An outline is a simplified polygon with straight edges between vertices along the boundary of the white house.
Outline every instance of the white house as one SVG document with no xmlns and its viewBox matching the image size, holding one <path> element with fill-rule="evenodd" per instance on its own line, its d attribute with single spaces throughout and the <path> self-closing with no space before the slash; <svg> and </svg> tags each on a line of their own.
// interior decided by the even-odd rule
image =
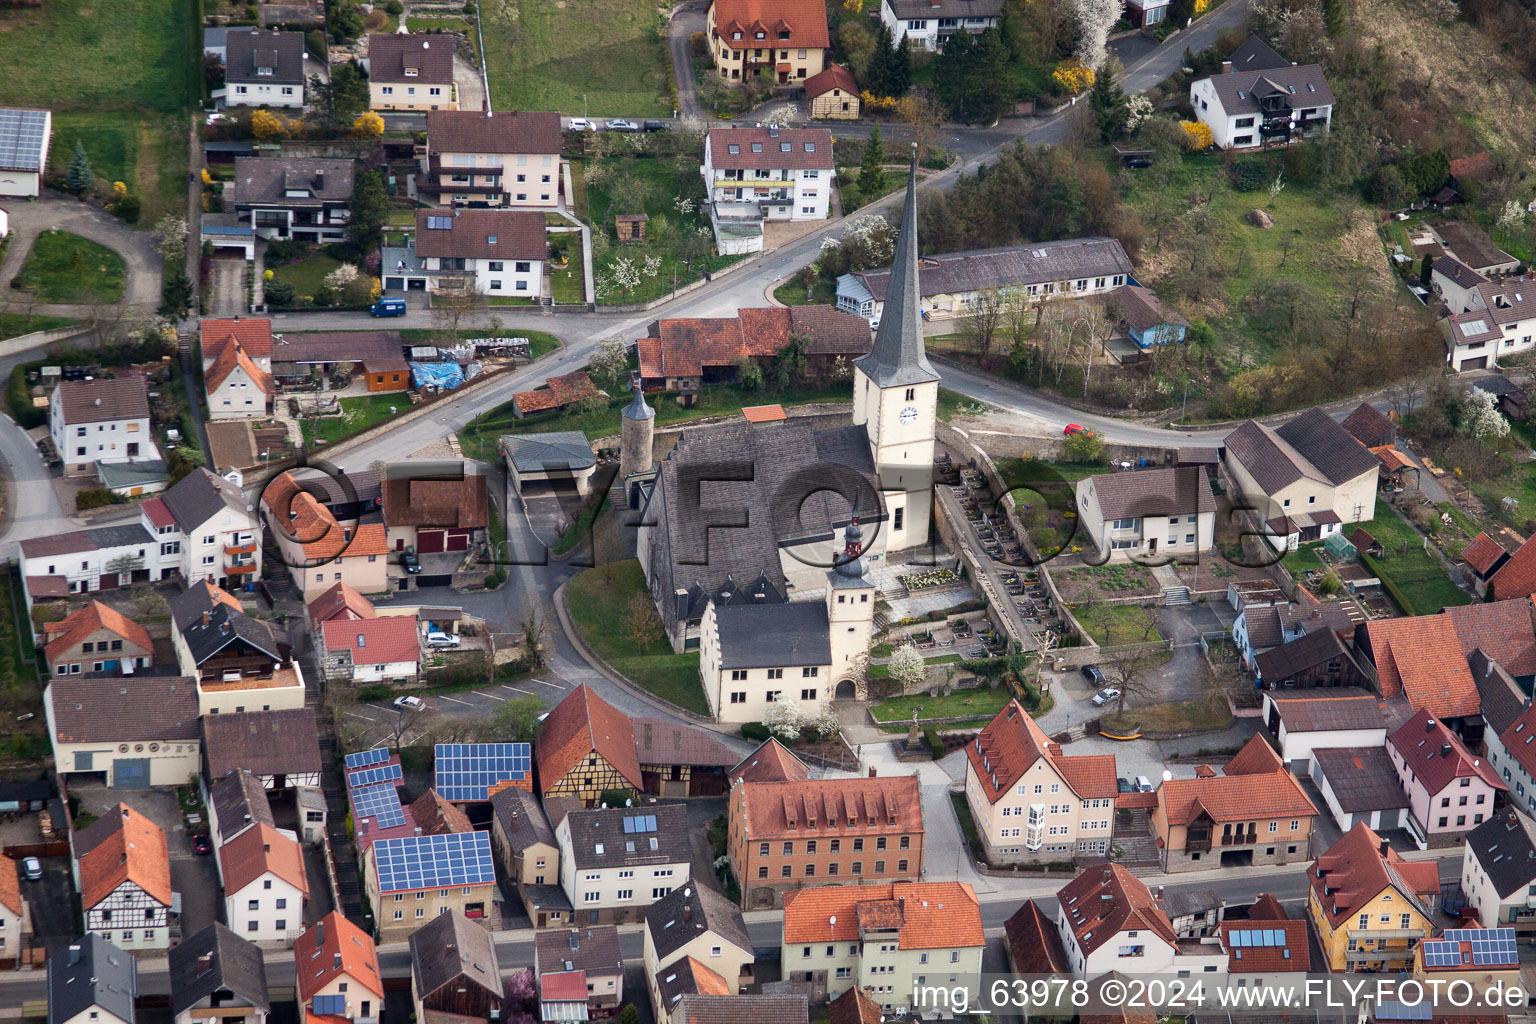
<svg viewBox="0 0 1536 1024">
<path fill-rule="evenodd" d="M 229 106 L 268 107 L 302 109 L 305 104 L 305 90 L 310 66 L 303 33 L 252 29 L 229 29 L 226 34 L 225 57 L 225 103 Z"/>
<path fill-rule="evenodd" d="M 129 951 L 166 949 L 170 946 L 169 915 L 173 901 L 169 855 L 164 831 L 150 819 L 124 804 L 118 804 L 85 829 L 75 832 L 72 841 L 77 888 L 80 892 L 85 929 Z"/>
<path fill-rule="evenodd" d="M 1434 259 L 1431 270 L 1431 288 L 1443 300 L 1450 314 L 1462 313 L 1481 305 L 1477 295 L 1477 286 L 1487 283 L 1488 278 L 1462 263 L 1453 256 L 1446 254 Z"/>
<path fill-rule="evenodd" d="M 47 167 L 51 136 L 51 112 L 46 110 L 14 108 L 0 108 L 0 153 L 6 154 L 0 160 L 0 196 L 34 198 L 41 194 L 42 179 Z M 4 225 L 0 223 L 0 237 L 4 236 Z"/>
<path fill-rule="evenodd" d="M 1097 549 L 1100 559 L 1127 561 L 1145 558 L 1160 562 L 1179 556 L 1191 559 L 1213 547 L 1216 503 L 1203 467 L 1188 466 L 1097 475 L 1080 479 L 1075 486 L 1080 526 L 1087 534 L 1078 541 Z"/>
<path fill-rule="evenodd" d="M 823 128 L 793 129 L 772 127 L 712 129 L 707 135 L 701 172 L 710 201 L 755 203 L 765 220 L 820 220 L 828 217 L 830 196 L 836 182 L 831 130 Z"/>
<path fill-rule="evenodd" d="M 265 1024 L 271 1007 L 264 969 L 264 957 L 259 947 L 220 923 L 212 923 L 171 948 L 168 960 L 171 1006 L 174 1024 L 200 1024 L 212 1020 L 232 1021 L 241 1024 Z"/>
<path fill-rule="evenodd" d="M 19 956 L 25 938 L 33 931 L 28 901 L 21 891 L 17 860 L 4 856 L 0 861 L 0 959 L 11 959 Z"/>
<path fill-rule="evenodd" d="M 1281 757 L 1296 775 L 1305 776 L 1309 773 L 1314 748 L 1384 748 L 1386 740 L 1386 724 L 1376 696 L 1361 689 L 1326 687 L 1312 690 L 1265 691 L 1263 698 L 1263 719 L 1277 740 Z"/>
<path fill-rule="evenodd" d="M 185 785 L 197 778 L 201 751 L 195 681 L 190 678 L 150 671 L 103 680 L 86 674 L 52 678 L 43 695 L 56 772 L 62 777 L 74 773 L 98 776 L 108 787 L 134 788 Z"/>
<path fill-rule="evenodd" d="M 548 252 L 543 213 L 531 210 L 481 209 L 456 208 L 452 211 L 418 210 L 412 248 L 387 250 L 385 272 L 393 279 L 399 278 L 403 289 L 424 289 L 434 293 L 474 290 L 489 297 L 510 296 L 536 300 L 542 297 L 543 271 Z"/>
<path fill-rule="evenodd" d="M 48 1024 L 134 1024 L 137 989 L 136 960 L 122 949 L 96 935 L 87 934 L 47 959 Z"/>
<path fill-rule="evenodd" d="M 1536 274 L 1528 274 L 1478 281 L 1465 295 L 1466 309 L 1442 320 L 1442 331 L 1446 337 L 1448 351 L 1447 360 L 1457 372 L 1470 369 L 1491 369 L 1498 366 L 1500 358 L 1523 354 L 1536 345 Z"/>
<path fill-rule="evenodd" d="M 1256 37 L 1250 36 L 1223 65 L 1221 74 L 1193 81 L 1189 96 L 1197 120 L 1211 127 L 1214 144 L 1218 149 L 1259 148 L 1274 143 L 1284 144 L 1330 125 L 1334 99 L 1322 70 L 1318 65 L 1293 65 Z"/>
<path fill-rule="evenodd" d="M 641 921 L 646 908 L 689 880 L 691 862 L 689 828 L 685 807 L 680 804 L 570 811 L 556 826 L 555 835 L 560 854 L 559 880 L 580 925 Z"/>
<path fill-rule="evenodd" d="M 118 463 L 161 459 L 150 424 L 146 379 L 138 374 L 115 378 L 61 382 L 49 397 L 50 436 L 68 477 L 94 474 L 97 463 Z"/>
<path fill-rule="evenodd" d="M 245 589 L 261 576 L 260 520 L 238 484 L 200 467 L 177 483 L 159 499 L 181 533 L 182 575 L 188 585 L 207 579 L 228 590 Z"/>
<path fill-rule="evenodd" d="M 1462 860 L 1461 883 L 1468 905 L 1478 911 L 1478 920 L 1486 927 L 1513 927 L 1525 933 L 1536 927 L 1536 823 L 1523 811 L 1510 807 L 1495 815 L 1466 835 Z"/>
<path fill-rule="evenodd" d="M 1507 800 L 1511 805 L 1519 807 L 1529 813 L 1536 814 L 1536 705 L 1527 708 L 1501 733 L 1485 732 L 1484 739 L 1489 763 L 1508 786 Z"/>
<path fill-rule="evenodd" d="M 951 35 L 958 31 L 967 31 L 975 35 L 999 24 L 1003 6 L 1000 0 L 883 0 L 880 9 L 881 22 L 891 31 L 892 37 L 898 44 L 905 35 L 914 51 L 940 51 Z"/>
<path fill-rule="evenodd" d="M 303 929 L 304 907 L 309 891 L 301 847 L 293 833 L 259 822 L 219 848 L 225 894 L 226 917 L 231 931 L 253 942 L 290 946 Z"/>
<path fill-rule="evenodd" d="M 326 658 L 348 660 L 350 664 L 350 678 L 356 683 L 414 680 L 419 670 L 421 655 L 421 641 L 414 618 L 399 616 L 381 616 L 372 619 L 328 621 L 322 624 L 322 647 Z"/>
<path fill-rule="evenodd" d="M 1145 884 L 1119 863 L 1085 869 L 1058 892 L 1057 928 L 1073 974 L 1091 979 L 1111 972 L 1140 975 L 1169 974 L 1187 971 L 1193 974 L 1217 973 L 1225 969 L 1226 956 L 1217 945 L 1201 946 L 1198 952 L 1182 953 L 1169 918 Z"/>
<path fill-rule="evenodd" d="M 1384 746 L 1338 747 L 1319 746 L 1310 751 L 1311 777 L 1323 797 L 1325 806 L 1341 831 L 1347 832 L 1357 824 L 1364 824 L 1374 830 L 1406 828 L 1410 810 L 1410 801 L 1399 780 L 1396 769 Z"/>
</svg>

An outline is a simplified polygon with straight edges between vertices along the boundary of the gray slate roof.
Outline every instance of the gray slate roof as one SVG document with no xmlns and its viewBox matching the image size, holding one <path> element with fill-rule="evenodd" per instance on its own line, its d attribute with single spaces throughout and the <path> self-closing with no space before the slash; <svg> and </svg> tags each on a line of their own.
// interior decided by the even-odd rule
<svg viewBox="0 0 1536 1024">
<path fill-rule="evenodd" d="M 479 985 L 500 1000 L 503 988 L 493 937 L 487 929 L 454 912 L 440 914 L 411 934 L 409 942 L 411 954 L 414 991 L 418 997 L 424 997 L 461 978 Z"/>
<path fill-rule="evenodd" d="M 1104 237 L 1081 238 L 960 252 L 921 258 L 921 293 L 926 297 L 992 288 L 1000 289 L 1078 279 L 1130 275 L 1133 270 L 1131 262 L 1118 240 Z M 891 272 L 881 270 L 854 273 L 877 301 L 885 301 Z"/>
<path fill-rule="evenodd" d="M 132 956 L 93 933 L 88 933 L 67 948 L 52 955 L 47 960 L 48 982 L 48 1024 L 63 1024 L 95 1006 L 131 1024 L 135 1019 L 134 1001 L 137 994 L 136 962 Z"/>
<path fill-rule="evenodd" d="M 396 83 L 449 85 L 453 84 L 453 45 L 450 37 L 425 33 L 404 34 L 387 33 L 367 35 L 368 72 L 370 81 Z M 406 75 L 407 68 L 416 74 Z"/>
<path fill-rule="evenodd" d="M 333 205 L 346 203 L 353 189 L 354 161 L 341 159 L 240 157 L 236 159 L 232 194 L 227 199 L 234 204 L 258 204 L 295 208 L 318 208 L 328 203 Z M 290 191 L 304 193 L 300 195 L 289 195 Z"/>
<path fill-rule="evenodd" d="M 809 1019 L 807 997 L 802 994 L 769 994 L 719 995 L 689 994 L 683 996 L 672 1012 L 672 1019 L 690 1024 L 804 1024 Z"/>
<path fill-rule="evenodd" d="M 1477 285 L 1476 290 L 1484 305 L 1484 312 L 1500 325 L 1505 325 L 1536 316 L 1536 280 L 1524 277 L 1504 277 Z"/>
<path fill-rule="evenodd" d="M 238 767 L 244 767 L 261 776 L 281 774 L 291 775 L 320 772 L 324 763 L 319 749 L 316 719 L 312 709 L 302 708 L 286 710 L 212 715 L 202 718 L 204 766 L 207 774 L 217 776 Z"/>
<path fill-rule="evenodd" d="M 1258 97 L 1277 91 L 1286 97 L 1291 108 L 1313 108 L 1333 105 L 1334 97 L 1319 65 L 1287 66 L 1258 71 L 1240 72 L 1235 67 L 1231 73 L 1214 75 L 1210 79 L 1214 91 L 1227 115 L 1256 114 L 1260 112 Z"/>
<path fill-rule="evenodd" d="M 193 1007 L 219 989 L 226 989 L 248 1005 L 265 1012 L 270 1011 L 271 1003 L 265 978 L 263 953 L 259 947 L 219 923 L 213 923 L 169 950 L 169 973 L 172 1013 L 177 1015 Z"/>
<path fill-rule="evenodd" d="M 1274 686 L 1302 672 L 1340 657 L 1356 665 L 1356 670 L 1361 676 L 1355 658 L 1332 628 L 1313 629 L 1300 637 L 1257 655 L 1256 660 L 1261 679 Z M 1340 729 L 1367 728 L 1381 724 L 1380 713 L 1371 702 L 1369 711 L 1337 711 L 1330 715 L 1297 711 L 1298 720 L 1304 719 L 1316 728 L 1318 722 L 1341 717 L 1354 724 L 1325 725 L 1320 727 Z M 1363 701 L 1345 701 L 1340 707 L 1367 704 Z M 1288 722 L 1288 728 L 1295 730 L 1303 726 Z M 1322 700 L 1305 702 L 1310 705 L 1328 703 Z M 1298 702 L 1286 701 L 1282 707 Z"/>
<path fill-rule="evenodd" d="M 1495 734 L 1501 734 L 1516 722 L 1524 710 L 1526 698 L 1510 673 L 1479 646 L 1468 657 L 1468 664 L 1479 693 L 1482 716 Z"/>
<path fill-rule="evenodd" d="M 1434 260 L 1432 264 L 1432 271 L 1446 277 L 1459 286 L 1465 289 L 1469 289 L 1488 280 L 1484 276 L 1468 267 L 1450 255 L 1442 255 Z"/>
<path fill-rule="evenodd" d="M 161 498 L 184 533 L 193 533 L 215 515 L 227 508 L 245 512 L 249 504 L 240 487 L 200 466 L 165 492 Z"/>
<path fill-rule="evenodd" d="M 570 855 L 576 868 L 587 869 L 685 863 L 690 860 L 690 843 L 686 807 L 680 804 L 660 804 L 641 808 L 607 808 L 572 810 L 567 817 L 571 839 Z M 656 832 L 625 832 L 624 819 L 633 819 L 638 814 L 657 817 Z"/>
<path fill-rule="evenodd" d="M 1229 57 L 1235 71 L 1250 72 L 1286 67 L 1291 64 L 1257 35 L 1251 35 L 1236 48 Z"/>
<path fill-rule="evenodd" d="M 305 85 L 305 46 L 303 34 L 298 32 L 264 31 L 255 28 L 243 30 L 230 29 L 226 37 L 226 77 L 229 82 L 249 83 L 256 82 L 283 85 Z M 258 68 L 272 68 L 272 74 L 258 75 Z"/>
<path fill-rule="evenodd" d="M 1467 221 L 1446 221 L 1433 226 L 1446 248 L 1459 260 L 1476 271 L 1486 272 L 1494 268 L 1517 263 L 1516 258 L 1500 249 L 1482 229 Z"/>
<path fill-rule="evenodd" d="M 941 378 L 927 359 L 924 340 L 919 273 L 915 150 L 910 168 L 904 209 L 887 286 L 887 293 L 882 319 L 870 352 L 853 361 L 879 388 L 896 387 L 936 381 Z"/>
<path fill-rule="evenodd" d="M 1079 487 L 1091 486 L 1097 495 L 1105 520 L 1167 516 L 1184 516 L 1215 511 L 1216 505 L 1205 471 L 1196 465 L 1095 475 L 1080 482 Z"/>
<path fill-rule="evenodd" d="M 548 930 L 536 932 L 534 941 L 536 973 L 540 974 L 572 970 L 585 971 L 588 975 L 622 973 L 624 969 L 617 928 L 613 924 L 565 930 Z"/>
<path fill-rule="evenodd" d="M 716 607 L 723 669 L 816 666 L 830 664 L 829 624 L 824 602 L 812 600 L 760 606 L 747 605 Z"/>
<path fill-rule="evenodd" d="M 1467 834 L 1465 841 L 1502 899 L 1510 896 L 1536 881 L 1536 821 L 1511 807 L 1498 813 Z"/>
<path fill-rule="evenodd" d="M 1386 722 L 1375 697 L 1360 688 L 1312 688 L 1284 691 L 1284 697 L 1277 693 L 1272 696 L 1282 722 L 1289 733 L 1381 729 L 1386 730 Z M 1306 642 L 1321 645 L 1317 637 L 1338 636 L 1331 630 L 1318 630 L 1260 657 L 1264 657 Z M 1265 678 L 1272 678 L 1266 671 Z"/>
<path fill-rule="evenodd" d="M 1384 747 L 1357 748 L 1353 747 L 1313 748 L 1312 756 L 1316 764 L 1315 772 L 1324 776 L 1341 809 L 1347 813 L 1406 808 L 1409 802 L 1400 785 L 1389 754 Z"/>
<path fill-rule="evenodd" d="M 259 824 L 276 827 L 267 795 L 261 781 L 244 768 L 228 772 L 210 785 L 210 800 L 219 824 L 219 839 L 221 843 L 250 825 Z"/>
<path fill-rule="evenodd" d="M 140 520 L 130 522 L 23 540 L 20 545 L 23 556 L 29 558 L 105 549 L 136 544 L 147 545 L 158 544 L 157 538 L 145 528 Z"/>
<path fill-rule="evenodd" d="M 1321 408 L 1313 407 L 1275 430 L 1250 419 L 1228 435 L 1225 442 L 1228 454 L 1244 466 L 1265 493 L 1272 494 L 1303 477 L 1337 485 L 1379 468 L 1379 461 Z"/>
<path fill-rule="evenodd" d="M 76 743 L 195 740 L 198 736 L 198 704 L 194 679 L 185 676 L 142 673 L 129 676 L 94 677 L 89 675 L 56 677 L 49 682 L 55 740 Z"/>
<path fill-rule="evenodd" d="M 211 601 L 206 588 L 199 584 L 173 598 L 171 605 L 172 615 L 197 665 L 201 665 L 220 651 L 239 640 L 272 658 L 275 663 L 282 660 L 280 651 L 269 624 L 231 608 L 226 603 Z M 202 618 L 204 612 L 208 613 L 208 623 L 204 626 Z"/>
<path fill-rule="evenodd" d="M 507 458 L 519 472 L 538 472 L 550 467 L 568 467 L 572 470 L 581 470 L 595 465 L 596 458 L 584 433 L 580 431 L 560 431 L 540 434 L 506 435 L 501 436 L 501 446 Z"/>
<path fill-rule="evenodd" d="M 557 846 L 554 832 L 542 807 L 534 794 L 516 787 L 508 787 L 496 793 L 491 799 L 492 810 L 495 820 L 500 822 L 513 848 L 520 851 L 538 842 L 553 848 Z"/>
<path fill-rule="evenodd" d="M 1001 0 L 884 0 L 896 16 L 902 19 L 954 18 L 996 18 L 1001 15 L 1003 7 Z"/>
<path fill-rule="evenodd" d="M 645 915 L 646 925 L 659 961 L 664 960 L 706 930 L 749 953 L 753 951 L 753 943 L 747 931 L 741 911 L 721 894 L 691 882 L 676 889 L 651 905 Z"/>
</svg>

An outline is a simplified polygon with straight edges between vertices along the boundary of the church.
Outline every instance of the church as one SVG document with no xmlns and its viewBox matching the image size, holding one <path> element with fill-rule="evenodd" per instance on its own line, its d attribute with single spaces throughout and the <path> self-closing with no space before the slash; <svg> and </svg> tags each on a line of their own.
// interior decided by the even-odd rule
<svg viewBox="0 0 1536 1024">
<path fill-rule="evenodd" d="M 939 375 L 925 355 L 920 308 L 915 173 L 911 170 L 885 311 L 870 352 L 854 361 L 852 425 L 815 429 L 810 418 L 734 422 L 688 429 L 658 467 L 650 486 L 626 491 L 638 509 L 637 553 L 670 641 L 676 651 L 699 649 L 706 693 L 722 721 L 758 721 L 774 689 L 808 702 L 864 694 L 863 673 L 877 594 L 868 574 L 929 543 Z M 626 474 L 647 469 L 653 414 L 639 393 L 624 413 L 621 464 Z M 745 688 L 733 685 L 761 675 L 763 684 Z M 857 658 L 849 652 L 856 636 Z"/>
</svg>

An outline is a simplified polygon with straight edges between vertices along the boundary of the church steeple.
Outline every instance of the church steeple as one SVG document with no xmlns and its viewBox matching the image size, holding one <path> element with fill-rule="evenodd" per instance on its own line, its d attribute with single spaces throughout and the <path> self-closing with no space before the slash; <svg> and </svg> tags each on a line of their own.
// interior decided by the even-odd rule
<svg viewBox="0 0 1536 1024">
<path fill-rule="evenodd" d="M 901 387 L 940 380 L 940 375 L 927 360 L 923 336 L 918 264 L 916 177 L 916 147 L 914 143 L 908 178 L 905 207 L 897 241 L 880 324 L 870 353 L 855 360 L 855 364 L 878 388 Z"/>
</svg>

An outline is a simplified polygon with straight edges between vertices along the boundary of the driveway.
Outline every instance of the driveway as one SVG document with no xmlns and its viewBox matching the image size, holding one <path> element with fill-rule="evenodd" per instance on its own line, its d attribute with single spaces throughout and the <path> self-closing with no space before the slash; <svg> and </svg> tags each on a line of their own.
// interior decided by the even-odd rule
<svg viewBox="0 0 1536 1024">
<path fill-rule="evenodd" d="M 32 921 L 37 943 L 53 950 L 74 941 L 79 935 L 80 915 L 77 898 L 70 872 L 68 858 L 50 858 L 44 862 L 44 877 L 34 882 L 23 877 L 20 882 L 21 891 L 31 905 Z"/>
<path fill-rule="evenodd" d="M 702 115 L 691 60 L 690 37 L 695 33 L 704 31 L 706 20 L 704 7 L 686 7 L 675 11 L 668 24 L 668 43 L 673 60 L 680 115 L 697 117 Z"/>
<path fill-rule="evenodd" d="M 246 289 L 246 261 L 240 257 L 217 257 L 211 260 L 211 317 L 230 317 L 247 312 Z"/>
<path fill-rule="evenodd" d="M 478 111 L 484 108 L 485 87 L 480 72 L 475 66 L 461 55 L 454 53 L 454 81 L 458 94 L 459 110 Z"/>
<path fill-rule="evenodd" d="M 20 270 L 37 235 L 46 230 L 58 229 L 87 238 L 114 250 L 124 259 L 126 267 L 125 301 L 152 310 L 159 307 L 162 262 L 149 230 L 139 231 L 100 209 L 53 191 L 45 191 L 42 199 L 32 202 L 18 202 L 8 206 L 12 239 L 0 268 L 0 287 L 7 287 Z M 86 317 L 94 311 L 90 305 L 38 304 L 31 310 L 37 314 Z"/>
</svg>

